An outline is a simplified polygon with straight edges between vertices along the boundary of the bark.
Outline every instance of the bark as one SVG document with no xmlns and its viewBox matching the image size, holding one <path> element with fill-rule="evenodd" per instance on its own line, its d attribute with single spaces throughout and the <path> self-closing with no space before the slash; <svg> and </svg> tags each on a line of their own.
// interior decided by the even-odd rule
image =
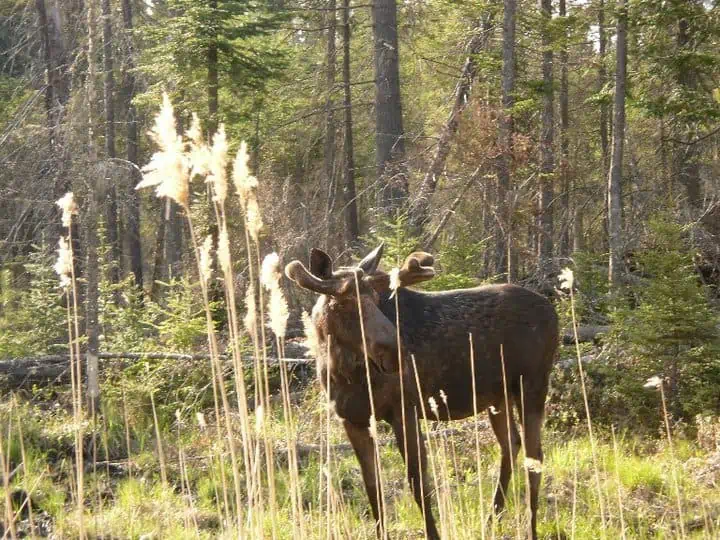
<svg viewBox="0 0 720 540">
<path fill-rule="evenodd" d="M 219 87 L 218 74 L 218 55 L 217 28 L 212 29 L 214 34 L 209 41 L 207 51 L 207 88 L 208 110 L 208 135 L 210 141 L 218 128 L 218 91 Z M 217 23 L 218 11 L 218 4 L 217 0 L 209 0 L 209 5 L 213 13 L 213 24 Z"/>
<path fill-rule="evenodd" d="M 602 91 L 605 87 L 607 83 L 607 75 L 605 63 L 606 56 L 607 38 L 605 27 L 605 4 L 604 0 L 599 0 L 598 20 L 599 54 L 598 77 L 598 91 Z M 608 123 L 608 106 L 603 99 L 600 105 L 600 135 L 603 175 L 607 176 L 609 168 L 609 146 Z"/>
<path fill-rule="evenodd" d="M 378 183 L 381 187 L 378 205 L 386 214 L 404 205 L 408 196 L 408 181 L 405 160 L 405 149 L 400 88 L 398 36 L 397 31 L 397 9 L 396 0 L 375 0 L 372 8 L 376 97 L 375 103 L 376 115 L 376 161 Z"/>
<path fill-rule="evenodd" d="M 554 124 L 553 53 L 551 47 L 551 36 L 548 27 L 551 18 L 552 8 L 552 0 L 539 0 L 543 23 L 541 42 L 542 46 L 543 102 L 540 150 L 540 175 L 539 212 L 540 236 L 538 240 L 538 269 L 543 279 L 550 275 L 552 271 L 553 241 L 554 227 L 552 202 L 554 197 L 554 190 L 553 185 L 554 179 L 555 159 L 553 147 L 554 137 Z"/>
<path fill-rule="evenodd" d="M 67 78 L 65 46 L 60 27 L 60 19 L 57 5 L 51 5 L 49 11 L 44 0 L 36 0 L 35 5 L 37 11 L 43 59 L 45 70 L 46 83 L 44 92 L 46 115 L 51 148 L 57 145 L 58 131 L 61 121 L 63 108 L 69 97 L 69 84 Z"/>
<path fill-rule="evenodd" d="M 343 76 L 344 98 L 344 141 L 343 182 L 345 236 L 346 243 L 350 246 L 357 242 L 359 235 L 359 228 L 354 175 L 354 154 L 352 129 L 353 127 L 352 112 L 350 66 L 350 23 L 349 19 L 350 9 L 350 0 L 343 0 L 343 8 L 342 12 L 343 22 Z"/>
<path fill-rule="evenodd" d="M 103 39 L 103 60 L 104 82 L 103 88 L 105 121 L 105 149 L 107 158 L 112 159 L 116 158 L 115 131 L 114 91 L 115 86 L 113 68 L 114 68 L 113 49 L 112 16 L 110 0 L 102 0 L 101 5 L 103 25 L 102 35 Z M 110 279 L 112 283 L 118 283 L 120 279 L 121 247 L 119 240 L 117 193 L 113 180 L 107 185 L 107 198 L 105 202 L 105 210 L 106 224 L 111 261 L 110 270 Z M 119 290 L 116 295 L 119 297 Z"/>
<path fill-rule="evenodd" d="M 613 287 L 620 285 L 621 273 L 623 241 L 622 234 L 622 198 L 621 185 L 623 170 L 623 161 L 625 126 L 625 107 L 627 16 L 627 12 L 625 0 L 618 0 L 618 10 L 616 40 L 616 64 L 612 153 L 611 168 L 608 181 L 608 236 L 610 253 L 609 262 L 609 281 Z"/>
<path fill-rule="evenodd" d="M 98 370 L 99 335 L 100 331 L 98 317 L 99 277 L 99 271 L 98 250 L 99 240 L 97 231 L 99 215 L 98 209 L 102 187 L 97 180 L 106 176 L 105 166 L 94 175 L 95 184 L 88 198 L 88 207 L 83 224 L 85 231 L 85 245 L 87 246 L 85 316 L 87 343 L 86 367 L 87 375 L 87 397 L 89 407 L 99 411 L 100 400 Z M 93 109 L 97 94 L 95 86 L 96 72 L 94 63 L 96 38 L 95 33 L 95 0 L 89 0 L 87 17 L 88 37 L 88 131 L 89 135 L 88 146 L 90 163 L 97 164 L 97 153 L 93 137 L 94 118 Z"/>
<path fill-rule="evenodd" d="M 699 154 L 700 150 L 697 144 L 685 144 L 681 143 L 676 145 L 675 152 L 675 175 L 681 185 L 685 187 L 688 205 L 692 214 L 696 214 L 700 209 L 702 201 Z M 693 48 L 693 30 L 687 18 L 681 18 L 678 23 L 677 42 L 678 52 L 683 53 Z M 677 81 L 686 90 L 691 92 L 697 90 L 697 73 L 692 65 L 683 64 L 678 68 Z M 682 127 L 676 136 L 676 140 L 683 140 L 692 141 L 696 135 L 692 127 Z"/>
<path fill-rule="evenodd" d="M 467 56 L 463 65 L 460 78 L 455 88 L 453 105 L 449 117 L 442 129 L 438 143 L 430 165 L 424 176 L 415 201 L 410 209 L 409 220 L 411 228 L 417 236 L 422 235 L 425 227 L 430 219 L 430 207 L 431 199 L 435 192 L 439 178 L 443 173 L 450 150 L 452 141 L 459 127 L 461 115 L 469 103 L 473 84 L 477 70 L 474 56 L 487 47 L 490 31 L 490 19 L 486 16 L 480 32 L 473 35 L 467 47 Z"/>
<path fill-rule="evenodd" d="M 516 271 L 512 254 L 512 216 L 510 196 L 512 151 L 514 125 L 511 110 L 514 104 L 515 78 L 515 58 L 516 0 L 504 0 L 503 37 L 502 94 L 502 110 L 498 123 L 498 148 L 499 152 L 497 160 L 497 194 L 496 198 L 499 226 L 496 238 L 496 262 L 495 273 L 503 276 L 508 282 L 515 281 Z"/>
<path fill-rule="evenodd" d="M 136 86 L 134 74 L 134 51 L 132 34 L 133 24 L 132 4 L 131 0 L 122 0 L 124 29 L 126 33 L 127 55 L 123 76 L 122 91 L 122 99 L 126 115 L 127 160 L 139 167 L 139 144 L 137 111 L 133 102 L 135 96 Z M 135 282 L 139 288 L 143 289 L 142 251 L 140 229 L 140 201 L 135 187 L 142 178 L 138 169 L 131 167 L 129 181 L 125 194 L 127 208 L 126 223 L 123 229 L 124 243 L 127 248 L 130 262 L 130 269 L 135 277 Z"/>
<path fill-rule="evenodd" d="M 336 142 L 336 124 L 334 116 L 334 110 L 333 93 L 335 85 L 336 71 L 336 0 L 329 0 L 326 25 L 328 28 L 326 62 L 326 90 L 327 94 L 326 105 L 326 117 L 324 162 L 328 193 L 328 198 L 326 211 L 327 227 L 327 240 L 326 244 L 330 245 L 330 239 L 334 232 L 334 221 L 333 217 L 336 195 L 335 166 Z"/>
<path fill-rule="evenodd" d="M 560 114 L 560 160 L 559 169 L 562 193 L 562 206 L 565 219 L 560 240 L 560 249 L 559 253 L 561 257 L 568 257 L 570 253 L 570 231 L 573 220 L 570 201 L 570 193 L 571 183 L 569 165 L 569 101 L 568 78 L 568 60 L 567 27 L 564 32 L 564 39 L 560 53 L 560 61 L 561 73 L 559 102 Z M 567 19 L 566 0 L 559 0 L 559 16 Z"/>
</svg>

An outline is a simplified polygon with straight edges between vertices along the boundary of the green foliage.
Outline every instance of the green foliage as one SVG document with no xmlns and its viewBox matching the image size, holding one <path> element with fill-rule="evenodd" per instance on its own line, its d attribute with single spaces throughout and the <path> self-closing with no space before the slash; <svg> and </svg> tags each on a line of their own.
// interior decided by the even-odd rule
<svg viewBox="0 0 720 540">
<path fill-rule="evenodd" d="M 418 238 L 412 235 L 409 231 L 407 222 L 409 217 L 404 213 L 399 213 L 393 217 L 380 222 L 378 226 L 362 239 L 363 244 L 374 247 L 381 243 L 384 243 L 384 251 L 383 260 L 386 266 L 400 266 L 408 255 L 415 250 L 418 244 Z"/>
<path fill-rule="evenodd" d="M 20 266 L 23 276 L 27 281 L 27 287 L 20 286 L 20 278 L 12 278 L 20 272 L 5 269 L 0 275 L 2 293 L 0 297 L 0 357 L 16 357 L 34 354 L 46 354 L 65 350 L 67 346 L 67 334 L 66 309 L 57 276 L 52 268 L 53 260 L 46 247 L 41 246 L 32 252 Z"/>
<path fill-rule="evenodd" d="M 623 307 L 613 313 L 616 336 L 627 349 L 627 357 L 620 362 L 632 367 L 634 388 L 650 376 L 659 375 L 667 378 L 669 399 L 672 413 L 683 418 L 692 418 L 698 413 L 718 410 L 717 388 L 720 383 L 720 345 L 718 341 L 717 316 L 711 311 L 704 288 L 699 284 L 694 268 L 691 253 L 684 247 L 683 230 L 680 226 L 664 218 L 654 218 L 650 223 L 650 237 L 648 243 L 637 256 L 638 265 L 644 277 L 641 284 L 631 287 L 639 304 L 632 309 Z M 637 398 L 642 402 L 648 401 L 635 391 Z M 626 382 L 624 387 L 630 392 Z"/>
</svg>

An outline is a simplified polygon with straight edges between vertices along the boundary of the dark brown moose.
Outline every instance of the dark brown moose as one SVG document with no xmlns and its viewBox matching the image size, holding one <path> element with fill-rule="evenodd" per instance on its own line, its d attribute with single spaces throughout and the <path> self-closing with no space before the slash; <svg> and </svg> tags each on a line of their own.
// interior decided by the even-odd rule
<svg viewBox="0 0 720 540">
<path fill-rule="evenodd" d="M 431 492 L 426 481 L 426 453 L 418 420 L 424 414 L 430 419 L 450 420 L 471 417 L 475 411 L 488 409 L 491 424 L 501 449 L 501 467 L 493 504 L 496 515 L 504 509 L 507 487 L 521 442 L 512 410 L 515 406 L 522 423 L 528 460 L 530 498 L 532 538 L 536 538 L 536 518 L 541 469 L 534 460 L 542 462 L 541 435 L 549 375 L 558 349 L 558 318 L 549 300 L 520 286 L 505 284 L 439 292 L 421 292 L 404 287 L 433 278 L 432 256 L 421 252 L 410 255 L 399 272 L 397 298 L 393 297 L 388 274 L 378 269 L 383 249 L 381 244 L 355 267 L 334 270 L 329 255 L 313 248 L 309 271 L 297 260 L 287 265 L 285 274 L 303 288 L 321 294 L 311 314 L 318 339 L 318 376 L 327 389 L 360 463 L 379 537 L 385 534 L 384 508 L 378 492 L 376 454 L 370 427 L 371 408 L 365 359 L 367 353 L 375 416 L 391 425 L 399 448 L 406 461 L 408 479 L 416 501 L 424 513 L 426 533 L 432 539 L 440 538 L 433 515 Z M 431 396 L 439 405 L 433 413 L 427 403 Z M 400 351 L 395 321 L 399 321 Z M 441 399 L 441 391 L 446 397 L 446 405 Z"/>
</svg>

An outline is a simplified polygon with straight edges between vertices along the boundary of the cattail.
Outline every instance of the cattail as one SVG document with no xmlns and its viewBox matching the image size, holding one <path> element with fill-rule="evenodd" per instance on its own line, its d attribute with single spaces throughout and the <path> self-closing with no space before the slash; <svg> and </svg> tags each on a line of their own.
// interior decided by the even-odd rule
<svg viewBox="0 0 720 540">
<path fill-rule="evenodd" d="M 78 208 L 74 200 L 73 192 L 67 192 L 63 197 L 56 201 L 56 205 L 59 206 L 62 212 L 62 223 L 64 227 L 69 229 L 71 227 L 72 219 L 72 215 L 78 213 Z"/>
<path fill-rule="evenodd" d="M 149 135 L 161 149 L 152 156 L 150 163 L 143 168 L 143 180 L 137 185 L 135 189 L 156 186 L 156 196 L 161 197 L 168 197 L 187 210 L 189 202 L 188 166 L 181 137 L 176 133 L 174 111 L 168 96 L 164 93 L 162 107 L 156 118 L 154 127 Z"/>
<path fill-rule="evenodd" d="M 211 257 L 212 243 L 212 237 L 208 235 L 200 248 L 200 275 L 204 283 L 207 283 L 210 279 L 212 271 L 212 261 Z"/>
<path fill-rule="evenodd" d="M 192 119 L 191 126 L 187 134 L 190 141 L 190 145 L 189 160 L 191 168 L 190 179 L 197 175 L 203 176 L 208 174 L 210 170 L 210 150 L 204 141 L 202 135 L 202 131 L 199 118 L 196 113 L 192 113 Z"/>
<path fill-rule="evenodd" d="M 255 336 L 257 328 L 257 308 L 255 296 L 255 288 L 254 284 L 250 284 L 247 289 L 245 298 L 246 310 L 246 314 L 243 321 L 246 330 L 250 336 Z"/>
<path fill-rule="evenodd" d="M 400 279 L 399 275 L 400 269 L 398 268 L 393 268 L 390 272 L 390 281 L 389 286 L 392 291 L 390 298 L 394 297 L 398 288 L 400 287 Z"/>
<path fill-rule="evenodd" d="M 301 318 L 304 330 L 307 345 L 311 355 L 315 358 L 320 358 L 323 351 L 315 325 L 314 325 L 310 316 L 306 311 L 303 311 Z"/>
<path fill-rule="evenodd" d="M 221 124 L 213 139 L 213 143 L 210 154 L 210 174 L 207 179 L 207 182 L 211 182 L 214 188 L 215 193 L 214 200 L 219 203 L 224 203 L 227 196 L 227 158 L 228 146 L 224 124 Z"/>
<path fill-rule="evenodd" d="M 524 465 L 527 470 L 531 472 L 537 473 L 541 473 L 543 469 L 543 465 L 542 462 L 536 459 L 528 457 L 525 457 L 524 461 Z"/>
<path fill-rule="evenodd" d="M 438 407 L 437 402 L 434 397 L 430 396 L 428 399 L 428 401 L 430 408 L 433 413 L 437 417 L 439 416 L 438 411 Z"/>
<path fill-rule="evenodd" d="M 229 247 L 229 236 L 225 225 L 222 225 L 218 239 L 218 243 L 217 256 L 220 267 L 224 273 L 228 274 L 231 270 L 231 259 Z"/>
<path fill-rule="evenodd" d="M 447 406 L 447 396 L 444 390 L 440 389 L 439 392 L 440 397 L 443 403 Z"/>
<path fill-rule="evenodd" d="M 247 151 L 247 144 L 242 141 L 234 162 L 232 179 L 237 191 L 242 206 L 245 208 L 248 198 L 249 192 L 257 188 L 258 183 L 256 178 L 250 175 L 248 164 L 249 158 Z"/>
<path fill-rule="evenodd" d="M 262 230 L 263 224 L 255 192 L 251 191 L 246 202 L 246 216 L 248 229 L 251 236 L 256 243 L 258 242 L 260 230 Z"/>
<path fill-rule="evenodd" d="M 72 267 L 72 254 L 68 243 L 64 236 L 59 238 L 58 258 L 54 266 L 54 270 L 58 275 L 60 279 L 60 286 L 64 288 L 71 285 Z"/>
<path fill-rule="evenodd" d="M 573 271 L 569 268 L 563 269 L 558 277 L 560 284 L 561 289 L 570 290 L 572 289 L 574 281 L 574 276 Z"/>
<path fill-rule="evenodd" d="M 289 316 L 288 306 L 279 283 L 281 276 L 279 265 L 279 256 L 273 252 L 265 257 L 261 265 L 260 280 L 263 286 L 270 291 L 270 297 L 268 303 L 268 325 L 277 337 L 284 337 Z"/>
<path fill-rule="evenodd" d="M 661 377 L 657 376 L 652 376 L 654 377 L 649 378 L 644 385 L 644 388 L 652 388 L 657 389 L 661 387 L 663 383 L 663 381 Z"/>
<path fill-rule="evenodd" d="M 371 436 L 372 437 L 376 439 L 377 439 L 378 435 L 377 428 L 377 424 L 376 419 L 374 415 L 371 415 L 369 419 L 369 432 Z"/>
</svg>

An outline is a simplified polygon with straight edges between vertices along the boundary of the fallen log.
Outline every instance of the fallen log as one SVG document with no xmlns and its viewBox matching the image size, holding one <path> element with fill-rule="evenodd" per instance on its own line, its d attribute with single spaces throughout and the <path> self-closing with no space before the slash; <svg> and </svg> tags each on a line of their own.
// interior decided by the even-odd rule
<svg viewBox="0 0 720 540">
<path fill-rule="evenodd" d="M 57 382 L 64 382 L 69 379 L 69 372 L 70 356 L 66 354 L 15 358 L 0 360 L 0 386 L 16 388 L 32 384 L 45 384 Z M 209 361 L 211 356 L 207 354 L 193 354 L 150 352 L 132 352 L 110 353 L 105 352 L 98 355 L 101 360 L 123 360 L 123 365 L 143 360 L 173 360 L 185 362 L 194 362 Z M 290 365 L 302 365 L 313 364 L 314 360 L 304 358 L 268 357 L 269 365 L 277 365 L 281 362 Z M 243 358 L 243 364 L 250 366 L 254 365 L 254 357 L 248 356 Z M 225 363 L 231 363 L 231 358 L 226 355 L 221 355 L 221 360 Z M 101 370 L 104 363 L 100 363 Z"/>
<path fill-rule="evenodd" d="M 611 326 L 606 326 L 599 325 L 595 326 L 579 326 L 577 332 L 577 338 L 579 343 L 588 342 L 592 342 L 596 344 L 600 343 L 604 335 L 608 334 L 611 330 Z M 575 343 L 575 336 L 572 328 L 564 330 L 562 338 L 563 344 L 570 345 Z"/>
</svg>

